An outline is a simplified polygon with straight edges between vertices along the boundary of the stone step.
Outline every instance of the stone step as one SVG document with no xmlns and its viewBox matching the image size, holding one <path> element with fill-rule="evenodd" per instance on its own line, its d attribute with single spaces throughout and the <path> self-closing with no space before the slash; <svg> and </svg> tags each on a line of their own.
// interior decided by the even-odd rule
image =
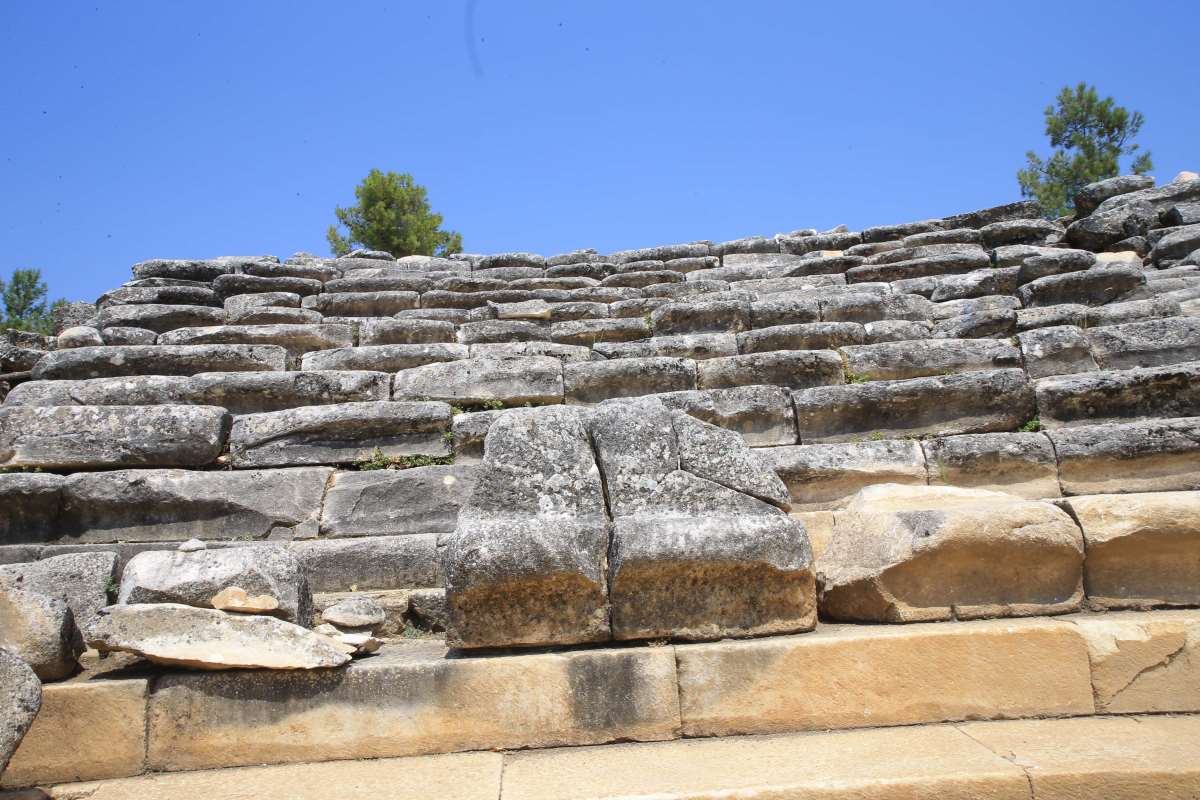
<svg viewBox="0 0 1200 800">
<path fill-rule="evenodd" d="M 882 626 L 820 625 L 815 633 L 741 641 L 453 657 L 435 640 L 388 641 L 377 655 L 328 672 L 163 670 L 150 681 L 124 660 L 89 662 L 89 670 L 70 681 L 44 686 L 43 710 L 2 780 L 9 787 L 247 765 L 427 755 L 468 750 L 536 748 L 731 736 L 746 744 L 745 758 L 711 757 L 700 774 L 725 775 L 780 741 L 809 741 L 808 759 L 786 760 L 811 775 L 813 754 L 830 753 L 838 738 L 743 738 L 747 735 L 957 723 L 961 725 L 811 734 L 873 742 L 875 756 L 850 758 L 855 774 L 880 767 L 879 753 L 894 753 L 906 763 L 925 758 L 953 775 L 963 766 L 946 764 L 936 745 L 886 745 L 887 737 L 904 737 L 923 730 L 954 731 L 953 740 L 974 746 L 1005 726 L 1020 733 L 1002 747 L 1011 754 L 1042 725 L 1073 726 L 1055 739 L 1070 751 L 1085 752 L 1105 735 L 1086 735 L 1088 729 L 1129 731 L 1127 745 L 1105 754 L 1111 772 L 1121 753 L 1135 753 L 1148 742 L 1170 743 L 1174 766 L 1195 765 L 1199 729 L 1169 717 L 1091 717 L 1096 714 L 1194 714 L 1200 710 L 1200 611 L 1151 611 L 1031 619 Z M 588 773 L 604 780 L 648 780 L 662 770 L 604 768 Z M 621 747 L 521 755 L 513 758 L 570 758 L 574 754 L 621 754 Z M 726 747 L 718 740 L 655 745 L 664 764 L 673 748 Z M 185 775 L 148 777 L 140 781 L 185 781 Z M 578 782 L 565 797 L 589 796 Z M 1018 770 L 1021 790 L 1028 797 L 1027 776 Z M 1161 740 L 1153 732 L 1155 723 L 1167 726 Z"/>
<path fill-rule="evenodd" d="M 1032 797 L 1102 797 L 1111 800 L 1187 797 L 1200 786 L 1200 715 L 1178 715 L 1006 721 L 932 725 L 873 730 L 629 744 L 502 753 L 487 752 L 198 771 L 49 786 L 41 800 L 194 800 L 237 800 L 248 797 L 324 800 L 333 786 L 343 800 L 371 800 L 393 796 L 401 785 L 405 800 L 623 800 L 652 797 L 661 800 L 712 798 L 837 800 L 850 796 L 897 800 L 914 797 L 1028 800 Z M 7 800 L 36 800 L 14 792 Z"/>
</svg>

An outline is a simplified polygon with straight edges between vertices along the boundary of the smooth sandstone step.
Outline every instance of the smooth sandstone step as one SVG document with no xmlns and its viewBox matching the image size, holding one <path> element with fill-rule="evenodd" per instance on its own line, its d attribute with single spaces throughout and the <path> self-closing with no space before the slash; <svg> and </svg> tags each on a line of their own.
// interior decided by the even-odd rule
<svg viewBox="0 0 1200 800">
<path fill-rule="evenodd" d="M 408 800 L 583 800 L 695 800 L 736 797 L 745 800 L 817 800 L 938 798 L 942 800 L 1006 800 L 1104 798 L 1111 800 L 1188 797 L 1199 786 L 1200 718 L 1144 716 L 970 723 L 875 730 L 628 744 L 509 753 L 478 753 L 189 772 L 50 787 L 52 800 L 194 800 L 239 800 L 244 797 L 273 797 L 308 800 L 327 797 L 331 785 L 344 800 L 369 800 L 396 795 L 398 786 Z"/>
<path fill-rule="evenodd" d="M 405 640 L 386 644 L 380 654 L 337 671 L 282 672 L 165 673 L 152 684 L 118 671 L 45 687 L 52 714 L 38 721 L 5 777 L 5 786 L 250 764 L 416 755 L 467 749 L 540 747 L 751 734 L 776 734 L 962 721 L 1084 716 L 1075 720 L 1032 720 L 992 725 L 1110 724 L 1085 717 L 1095 713 L 1197 713 L 1200 701 L 1200 610 L 1073 615 L 1059 618 L 920 624 L 909 626 L 821 626 L 815 633 L 758 640 L 449 658 L 438 641 Z M 858 731 L 868 741 L 921 728 Z M 100 725 L 95 719 L 119 703 L 121 715 Z M 909 760 L 925 749 L 899 746 L 894 752 Z M 119 745 L 110 764 L 103 760 L 114 734 Z M 1194 732 L 1175 739 L 1194 748 L 1200 737 Z M 830 739 L 818 739 L 811 756 L 828 751 Z M 638 776 L 641 770 L 625 770 L 600 777 Z M 772 739 L 738 738 L 762 748 Z"/>
</svg>

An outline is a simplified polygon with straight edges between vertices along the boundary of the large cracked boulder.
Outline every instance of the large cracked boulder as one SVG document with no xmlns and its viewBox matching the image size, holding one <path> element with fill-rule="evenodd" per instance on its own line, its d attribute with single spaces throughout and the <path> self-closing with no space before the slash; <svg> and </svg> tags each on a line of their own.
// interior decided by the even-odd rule
<svg viewBox="0 0 1200 800">
<path fill-rule="evenodd" d="M 821 614 L 835 620 L 862 622 L 905 622 L 1055 614 L 1078 610 L 1082 601 L 1083 536 L 1068 514 L 1051 504 L 986 490 L 885 484 L 862 489 L 844 510 L 836 512 L 834 534 L 819 563 Z"/>
<path fill-rule="evenodd" d="M 159 664 L 206 669 L 258 668 L 275 669 L 307 669 L 339 667 L 351 659 L 344 648 L 329 638 L 288 622 L 268 616 L 228 614 L 217 610 L 165 603 L 110 606 L 103 610 L 89 631 L 88 644 L 103 652 L 121 651 L 133 653 Z"/>
<path fill-rule="evenodd" d="M 31 668 L 20 657 L 0 647 L 0 774 L 2 774 L 40 709 L 42 698 L 41 682 Z"/>
<path fill-rule="evenodd" d="M 59 680 L 67 677 L 75 671 L 78 657 L 84 648 L 70 608 L 64 601 L 40 593 L 0 586 L 0 649 L 9 650 L 26 662 L 43 682 Z"/>
<path fill-rule="evenodd" d="M 268 613 L 286 620 L 304 625 L 310 624 L 312 616 L 312 597 L 304 571 L 298 559 L 286 548 L 273 545 L 249 545 L 217 549 L 194 549 L 182 547 L 173 551 L 144 551 L 130 559 L 124 570 L 118 596 L 119 604 L 147 604 L 160 603 L 181 604 L 202 608 L 213 608 L 213 597 L 229 587 L 238 587 L 251 596 L 267 595 L 278 601 L 278 607 Z"/>
<path fill-rule="evenodd" d="M 555 406 L 511 411 L 497 418 L 487 433 L 485 454 L 471 498 L 460 512 L 456 530 L 440 544 L 445 579 L 448 616 L 447 643 L 466 648 L 583 643 L 609 639 L 607 592 L 604 570 L 609 538 L 603 488 L 586 426 L 586 411 L 578 408 Z"/>
</svg>

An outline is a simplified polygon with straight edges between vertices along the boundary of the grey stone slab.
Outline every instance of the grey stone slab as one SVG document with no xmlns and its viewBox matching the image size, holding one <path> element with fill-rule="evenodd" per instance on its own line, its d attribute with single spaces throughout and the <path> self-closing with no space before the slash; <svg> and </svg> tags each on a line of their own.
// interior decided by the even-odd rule
<svg viewBox="0 0 1200 800">
<path fill-rule="evenodd" d="M 57 536 L 63 477 L 51 474 L 14 474 L 0 474 L 0 544 L 6 545 L 44 542 Z"/>
<path fill-rule="evenodd" d="M 785 483 L 795 508 L 818 509 L 834 507 L 843 503 L 862 488 L 877 484 L 905 484 L 924 485 L 927 481 L 925 457 L 918 442 L 903 440 L 885 440 L 830 444 L 818 444 L 765 448 L 758 452 Z"/>
<path fill-rule="evenodd" d="M 925 440 L 922 444 L 927 462 L 930 484 L 969 487 L 1008 493 L 1031 499 L 1058 497 L 1060 493 L 1056 457 L 1050 441 L 1044 434 L 1016 432 L 972 434 Z"/>
<path fill-rule="evenodd" d="M 83 379 L 139 375 L 192 375 L 202 372 L 277 371 L 285 369 L 287 353 L 283 348 L 273 345 L 229 344 L 192 345 L 143 345 L 84 347 L 50 353 L 38 363 L 32 375 L 35 380 Z"/>
<path fill-rule="evenodd" d="M 807 351 L 784 351 L 741 355 L 698 362 L 699 387 L 705 389 L 717 389 L 756 385 L 771 385 L 795 389 L 841 384 L 844 380 L 842 361 L 836 352 L 829 350 L 811 350 Z"/>
<path fill-rule="evenodd" d="M 109 306 L 99 311 L 97 327 L 103 329 L 113 327 L 135 327 L 151 330 L 160 334 L 174 329 L 201 326 L 222 325 L 226 319 L 226 312 L 221 308 L 190 305 L 156 304 L 138 304 Z"/>
<path fill-rule="evenodd" d="M 1059 463 L 1060 481 L 1065 495 L 1188 490 L 1200 489 L 1200 418 L 1190 417 L 1092 425 L 1049 430 L 1047 434 L 1053 442 Z"/>
<path fill-rule="evenodd" d="M 510 406 L 532 404 L 554 404 L 563 402 L 563 371 L 566 366 L 560 359 L 547 356 L 530 356 L 514 358 L 475 358 L 416 367 L 397 372 L 393 380 L 393 399 L 398 400 L 430 399 L 465 406 L 499 403 Z"/>
<path fill-rule="evenodd" d="M 409 469 L 335 473 L 330 483 L 321 512 L 321 535 L 328 537 L 383 536 L 447 532 L 454 529 L 459 511 L 475 486 L 475 467 L 457 465 L 432 466 Z"/>
<path fill-rule="evenodd" d="M 1070 325 L 1038 328 L 1020 333 L 1016 336 L 1024 361 L 1025 369 L 1031 378 L 1095 371 L 1099 368 L 1094 357 L 1091 345 L 1083 329 Z"/>
<path fill-rule="evenodd" d="M 1051 377 L 1036 382 L 1035 387 L 1040 419 L 1046 428 L 1072 427 L 1090 424 L 1160 417 L 1183 417 L 1200 416 L 1200 361 L 1155 367 L 1094 371 L 1086 374 Z"/>
<path fill-rule="evenodd" d="M 682 411 L 703 421 L 739 433 L 750 447 L 760 447 L 793 444 L 797 441 L 794 417 L 788 391 L 779 386 L 752 386 L 675 392 L 655 395 L 666 407 Z"/>
<path fill-rule="evenodd" d="M 1010 342 L 987 339 L 958 339 L 940 338 L 934 339 L 847 346 L 839 349 L 848 374 L 859 380 L 895 380 L 993 369 L 1018 368 L 1022 366 L 1021 351 Z"/>
<path fill-rule="evenodd" d="M 464 359 L 470 354 L 466 344 L 434 343 L 430 344 L 395 344 L 346 347 L 308 352 L 302 358 L 301 367 L 305 370 L 369 370 L 381 372 L 392 372 L 428 364 Z"/>
<path fill-rule="evenodd" d="M 1099 366 L 1106 369 L 1126 369 L 1136 367 L 1153 367 L 1191 361 L 1200 361 L 1200 318 L 1181 316 L 1092 328 L 1086 333 Z"/>
<path fill-rule="evenodd" d="M 596 403 L 608 399 L 696 389 L 697 362 L 689 359 L 661 357 L 627 358 L 563 365 L 564 402 L 576 404 Z"/>
</svg>

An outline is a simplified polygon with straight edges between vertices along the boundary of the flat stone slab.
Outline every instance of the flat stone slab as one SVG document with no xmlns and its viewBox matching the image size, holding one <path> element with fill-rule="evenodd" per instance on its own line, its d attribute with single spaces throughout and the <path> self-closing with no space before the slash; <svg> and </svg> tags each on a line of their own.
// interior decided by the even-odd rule
<svg viewBox="0 0 1200 800">
<path fill-rule="evenodd" d="M 275 345 L 221 344 L 193 345 L 112 345 L 55 351 L 42 358 L 32 371 L 34 380 L 84 379 L 123 376 L 166 375 L 193 375 L 204 372 L 276 371 L 286 369 L 286 350 Z"/>
<path fill-rule="evenodd" d="M 237 468 L 347 463 L 369 458 L 376 449 L 390 457 L 410 455 L 443 455 L 449 452 L 444 436 L 450 429 L 451 408 L 443 402 L 374 402 L 317 406 L 235 417 L 230 434 L 230 455 Z"/>
<path fill-rule="evenodd" d="M 1015 432 L 971 434 L 926 440 L 922 442 L 930 484 L 964 487 L 1009 493 L 1028 499 L 1057 498 L 1060 494 L 1056 456 L 1049 438 L 1040 433 Z"/>
<path fill-rule="evenodd" d="M 1068 427 L 1153 417 L 1186 417 L 1200 415 L 1200 361 L 1154 367 L 1096 371 L 1077 375 L 1067 375 L 1045 378 L 1034 383 L 1040 420 L 1046 428 Z"/>
<path fill-rule="evenodd" d="M 224 409 L 205 406 L 78 406 L 58 407 L 0 406 L 0 467 L 36 467 L 60 470 L 150 466 L 202 466 L 212 463 L 222 451 L 229 427 L 229 416 Z"/>
<path fill-rule="evenodd" d="M 476 470 L 472 466 L 450 465 L 398 470 L 336 473 L 329 484 L 321 510 L 321 535 L 326 536 L 371 536 L 447 532 L 454 529 L 460 508 L 464 505 L 475 485 Z"/>
<path fill-rule="evenodd" d="M 865 486 L 884 483 L 925 485 L 927 478 L 925 457 L 919 443 L 902 440 L 860 442 L 765 448 L 757 452 L 775 471 L 787 486 L 794 508 L 819 509 L 839 506 Z"/>
<path fill-rule="evenodd" d="M 1053 443 L 1059 463 L 1059 475 L 1064 495 L 1200 489 L 1200 417 L 1154 419 L 1124 423 L 1111 423 L 1049 430 L 1047 434 Z"/>
<path fill-rule="evenodd" d="M 847 372 L 860 380 L 895 380 L 973 371 L 1022 367 L 1021 351 L 1009 342 L 989 339 L 926 339 L 918 341 L 890 342 L 842 347 L 839 351 L 845 361 Z"/>
<path fill-rule="evenodd" d="M 494 401 L 509 405 L 561 403 L 563 398 L 563 363 L 559 359 L 547 356 L 529 356 L 516 358 L 474 358 L 415 367 L 397 372 L 393 382 L 393 399 L 398 400 L 427 399 L 465 405 L 478 405 Z"/>
<path fill-rule="evenodd" d="M 306 370 L 370 370 L 384 372 L 394 372 L 427 364 L 466 359 L 469 354 L 468 345 L 458 344 L 432 343 L 428 344 L 393 344 L 350 347 L 310 352 L 303 355 L 302 368 Z"/>
<path fill-rule="evenodd" d="M 351 326 L 344 324 L 262 324 L 256 325 L 226 325 L 178 329 L 161 335 L 158 341 L 160 345 L 192 345 L 215 344 L 271 345 L 283 347 L 291 360 L 296 362 L 305 352 L 353 346 L 354 334 Z"/>
<path fill-rule="evenodd" d="M 357 371 L 291 371 L 287 372 L 215 372 L 184 376 L 139 375 L 81 380 L 49 380 L 28 382 L 15 387 L 5 402 L 10 405 L 199 405 L 220 406 L 235 414 L 260 413 L 304 406 L 390 400 L 391 376 L 383 372 Z"/>
<path fill-rule="evenodd" d="M 299 626 L 270 616 L 228 614 L 220 611 L 169 603 L 118 605 L 106 608 L 88 632 L 88 645 L 104 652 L 130 652 L 160 664 L 207 670 L 245 669 L 302 670 L 337 667 L 346 663 L 350 658 L 329 639 Z"/>
</svg>

